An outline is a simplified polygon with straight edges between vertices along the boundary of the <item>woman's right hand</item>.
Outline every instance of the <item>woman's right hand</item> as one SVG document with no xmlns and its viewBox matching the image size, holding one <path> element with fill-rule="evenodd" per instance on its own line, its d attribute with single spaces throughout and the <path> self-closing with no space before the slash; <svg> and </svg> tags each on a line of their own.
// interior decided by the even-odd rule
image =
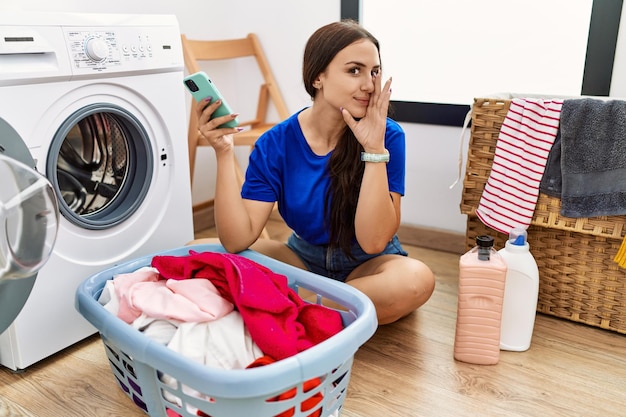
<svg viewBox="0 0 626 417">
<path fill-rule="evenodd" d="M 217 127 L 236 118 L 239 114 L 232 114 L 211 119 L 212 114 L 221 105 L 221 99 L 211 103 L 211 97 L 197 104 L 196 109 L 198 130 L 200 137 L 213 147 L 218 154 L 222 151 L 233 149 L 233 139 L 232 135 L 241 131 L 241 128 L 219 128 Z"/>
</svg>

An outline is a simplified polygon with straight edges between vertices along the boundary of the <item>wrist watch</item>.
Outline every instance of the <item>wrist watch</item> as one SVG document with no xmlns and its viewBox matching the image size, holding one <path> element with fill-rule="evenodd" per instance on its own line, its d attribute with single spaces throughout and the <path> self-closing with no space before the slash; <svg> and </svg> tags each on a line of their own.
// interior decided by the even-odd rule
<svg viewBox="0 0 626 417">
<path fill-rule="evenodd" d="M 390 156 L 388 150 L 385 149 L 385 153 L 380 154 L 374 153 L 361 152 L 361 161 L 368 162 L 372 162 L 376 163 L 385 162 L 385 163 L 389 162 Z"/>
</svg>

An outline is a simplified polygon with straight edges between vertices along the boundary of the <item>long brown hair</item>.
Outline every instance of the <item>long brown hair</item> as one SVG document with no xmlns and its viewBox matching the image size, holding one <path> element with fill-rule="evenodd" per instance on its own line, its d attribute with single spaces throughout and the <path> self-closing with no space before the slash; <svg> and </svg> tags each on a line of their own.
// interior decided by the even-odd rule
<svg viewBox="0 0 626 417">
<path fill-rule="evenodd" d="M 329 173 L 331 181 L 326 197 L 332 203 L 325 207 L 325 217 L 330 230 L 330 246 L 342 249 L 351 258 L 350 248 L 355 237 L 355 229 L 354 222 L 359 193 L 364 170 L 364 163 L 360 161 L 360 153 L 363 149 L 351 130 L 346 126 L 328 162 Z M 318 29 L 309 39 L 305 47 L 303 63 L 303 78 L 305 89 L 313 100 L 317 92 L 313 85 L 318 76 L 325 71 L 328 65 L 341 50 L 359 40 L 366 39 L 372 42 L 379 52 L 380 60 L 380 48 L 378 40 L 356 22 L 351 20 L 345 20 L 329 24 Z"/>
</svg>

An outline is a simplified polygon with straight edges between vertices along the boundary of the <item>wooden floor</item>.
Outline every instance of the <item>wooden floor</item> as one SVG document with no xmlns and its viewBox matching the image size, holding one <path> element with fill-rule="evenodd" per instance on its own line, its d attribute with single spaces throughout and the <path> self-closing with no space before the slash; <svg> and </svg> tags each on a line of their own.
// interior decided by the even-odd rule
<svg viewBox="0 0 626 417">
<path fill-rule="evenodd" d="M 458 255 L 407 246 L 410 255 L 424 260 L 437 274 L 437 287 L 431 300 L 417 312 L 394 324 L 380 327 L 375 334 L 356 354 L 347 398 L 344 404 L 342 417 L 366 417 L 527 416 L 576 416 L 593 417 L 626 416 L 626 336 L 543 315 L 537 317 L 532 346 L 527 352 L 502 352 L 500 363 L 494 366 L 478 366 L 455 362 L 452 352 L 456 314 Z M 128 417 L 145 415 L 123 394 L 114 381 L 100 339 L 95 335 L 17 374 L 0 367 L 0 417 L 15 416 L 60 417 L 115 416 Z M 287 232 L 279 222 L 269 227 L 271 237 L 283 239 Z M 212 236 L 214 231 L 208 231 L 197 236 Z"/>
</svg>

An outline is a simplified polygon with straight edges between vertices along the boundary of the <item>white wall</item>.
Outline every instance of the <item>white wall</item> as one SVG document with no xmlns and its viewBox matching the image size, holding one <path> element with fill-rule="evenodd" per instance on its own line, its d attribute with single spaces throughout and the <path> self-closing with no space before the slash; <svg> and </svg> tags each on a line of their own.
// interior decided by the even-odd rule
<svg viewBox="0 0 626 417">
<path fill-rule="evenodd" d="M 461 128 L 421 124 L 401 123 L 406 133 L 407 142 L 406 190 L 402 203 L 402 224 L 442 230 L 465 234 L 467 216 L 460 213 L 460 208 L 462 185 L 462 177 L 452 189 L 449 188 L 457 178 Z M 466 150 L 464 149 L 462 166 L 465 173 Z M 467 146 L 468 130 L 465 135 L 465 149 Z"/>
<path fill-rule="evenodd" d="M 306 39 L 319 26 L 340 19 L 340 0 L 297 1 L 289 0 L 233 0 L 226 2 L 191 0 L 108 0 L 104 2 L 90 2 L 82 0 L 0 0 L 0 7 L 20 10 L 123 13 L 171 13 L 177 15 L 182 31 L 191 37 L 212 38 L 242 36 L 250 32 L 256 32 L 260 37 L 290 111 L 294 112 L 310 102 L 301 84 L 301 56 Z M 462 128 L 402 123 L 407 135 L 407 170 L 406 193 L 402 206 L 403 224 L 440 229 L 453 232 L 465 233 L 466 216 L 460 213 L 462 183 L 457 184 L 453 189 L 448 189 L 457 177 L 459 142 Z M 611 96 L 626 97 L 626 34 L 621 32 L 618 41 Z M 194 186 L 194 198 L 200 199 L 206 195 L 212 195 L 213 175 L 211 162 L 203 163 Z M 382 45 L 383 48 L 400 48 L 409 51 L 406 45 Z M 621 22 L 626 26 L 626 8 L 623 9 Z M 220 83 L 220 89 L 225 90 L 233 87 L 227 84 L 224 89 Z M 212 157 L 207 149 L 204 156 Z M 237 93 L 226 91 L 227 96 Z M 464 151 L 463 170 L 465 165 L 465 149 Z"/>
<path fill-rule="evenodd" d="M 394 99 L 412 102 L 470 104 L 478 92 L 510 91 L 574 96 L 579 94 L 583 78 L 589 26 L 593 0 L 474 0 L 470 1 L 454 0 L 360 0 L 362 21 L 380 40 L 384 72 L 394 75 Z M 404 48 L 389 48 L 394 45 L 410 45 L 410 53 Z M 529 23 L 538 30 L 523 30 Z M 506 26 L 497 25 L 496 22 L 506 22 Z M 516 29 L 503 31 L 506 27 Z"/>
</svg>

